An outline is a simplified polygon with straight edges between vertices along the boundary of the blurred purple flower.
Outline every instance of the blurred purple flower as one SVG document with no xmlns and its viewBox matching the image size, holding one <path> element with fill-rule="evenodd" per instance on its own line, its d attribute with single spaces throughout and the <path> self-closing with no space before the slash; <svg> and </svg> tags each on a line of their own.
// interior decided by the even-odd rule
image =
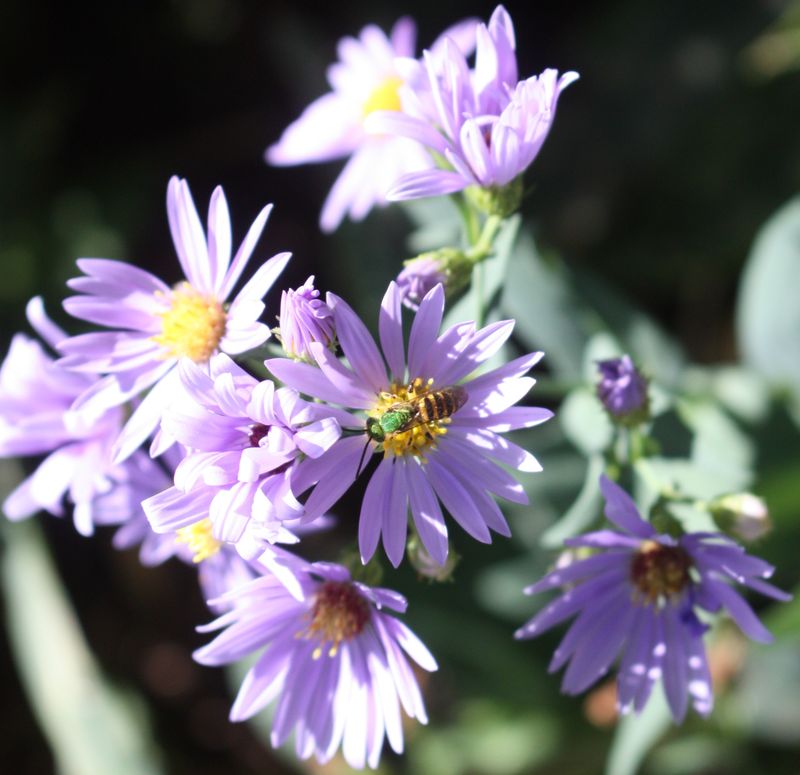
<svg viewBox="0 0 800 775">
<path fill-rule="evenodd" d="M 404 113 L 375 112 L 366 119 L 366 131 L 410 138 L 429 148 L 449 164 L 449 169 L 438 168 L 410 172 L 397 179 L 386 196 L 392 201 L 450 194 L 470 186 L 494 189 L 505 187 L 525 171 L 539 153 L 552 124 L 560 92 L 578 78 L 577 73 L 567 72 L 560 76 L 552 69 L 519 82 L 515 50 L 516 45 L 513 23 L 503 6 L 497 6 L 487 26 L 480 23 L 477 28 L 475 68 L 471 71 L 461 48 L 447 40 L 438 50 L 424 52 L 424 63 L 408 60 L 400 63 L 401 74 L 413 92 Z"/>
<path fill-rule="evenodd" d="M 2 508 L 10 520 L 20 520 L 42 510 L 57 516 L 63 515 L 64 496 L 72 505 L 75 528 L 83 535 L 91 535 L 98 524 L 116 524 L 126 521 L 139 509 L 139 502 L 146 492 L 136 473 L 147 457 L 140 453 L 123 465 L 112 464 L 111 449 L 120 429 L 123 417 L 121 408 L 111 408 L 96 412 L 72 409 L 75 399 L 97 382 L 92 376 L 70 372 L 52 359 L 38 342 L 22 334 L 16 334 L 0 370 L 0 457 L 47 455 L 35 472 L 21 483 L 5 500 Z M 41 298 L 37 297 L 28 302 L 27 311 L 28 321 L 46 343 L 54 348 L 67 335 L 46 316 Z"/>
<path fill-rule="evenodd" d="M 186 181 L 172 177 L 167 190 L 167 209 L 172 238 L 186 280 L 171 288 L 150 273 L 122 262 L 103 259 L 78 259 L 78 266 L 87 275 L 69 281 L 69 286 L 80 294 L 64 300 L 64 307 L 72 316 L 116 330 L 83 334 L 60 343 L 61 365 L 71 370 L 108 375 L 91 386 L 78 400 L 75 406 L 97 411 L 124 403 L 148 388 L 152 388 L 130 417 L 115 446 L 116 460 L 124 460 L 156 430 L 163 410 L 180 388 L 175 366 L 182 357 L 204 365 L 215 352 L 241 353 L 261 344 L 271 335 L 267 326 L 257 321 L 265 308 L 262 299 L 290 258 L 290 253 L 278 254 L 262 265 L 229 305 L 225 303 L 243 272 L 270 213 L 271 204 L 261 211 L 231 262 L 231 226 L 228 208 L 222 188 L 216 187 L 211 198 L 206 239 Z M 169 447 L 174 440 L 159 432 L 150 451 L 155 457 Z"/>
<path fill-rule="evenodd" d="M 561 687 L 568 695 L 582 692 L 606 673 L 618 654 L 622 654 L 617 683 L 620 712 L 642 711 L 656 682 L 661 678 L 674 721 L 682 722 L 690 699 L 697 712 L 706 716 L 713 707 L 713 694 L 702 636 L 708 627 L 697 617 L 697 610 L 715 614 L 724 607 L 747 636 L 759 642 L 770 642 L 771 636 L 745 601 L 728 582 L 736 582 L 769 597 L 786 602 L 792 597 L 762 579 L 771 577 L 774 568 L 762 560 L 747 554 L 734 541 L 719 533 L 689 533 L 677 539 L 657 533 L 640 515 L 629 494 L 603 476 L 599 482 L 606 501 L 606 516 L 620 530 L 601 530 L 565 541 L 570 546 L 600 550 L 596 553 L 555 570 L 525 591 L 528 595 L 559 587 L 566 590 L 515 633 L 517 638 L 533 638 L 571 617 L 578 615 L 550 662 L 551 673 L 569 663 Z"/>
<path fill-rule="evenodd" d="M 388 589 L 371 588 L 353 580 L 343 566 L 325 563 L 306 565 L 298 560 L 294 569 L 302 591 L 300 600 L 293 596 L 270 574 L 234 589 L 211 603 L 230 609 L 201 631 L 224 629 L 212 642 L 194 653 L 196 661 L 213 667 L 228 664 L 265 649 L 244 679 L 229 716 L 235 721 L 247 720 L 277 698 L 270 739 L 274 747 L 282 745 L 294 730 L 297 756 L 304 759 L 314 755 L 321 764 L 330 760 L 341 745 L 343 756 L 352 768 L 377 767 L 385 737 L 394 751 L 403 752 L 403 739 L 400 705 L 411 718 L 427 723 L 425 707 L 408 657 L 429 672 L 437 669 L 436 662 L 422 642 L 400 621 L 383 609 L 404 613 L 407 603 L 401 595 Z"/>
<path fill-rule="evenodd" d="M 596 363 L 601 378 L 597 385 L 597 394 L 604 407 L 614 419 L 627 424 L 641 422 L 647 419 L 649 406 L 648 389 L 648 381 L 638 370 L 628 354 Z"/>
<path fill-rule="evenodd" d="M 312 274 L 303 285 L 296 289 L 282 291 L 279 321 L 279 334 L 284 351 L 291 357 L 301 360 L 312 360 L 308 346 L 313 342 L 319 342 L 328 348 L 335 342 L 335 330 L 332 312 L 325 302 L 319 299 L 320 292 L 314 288 L 314 277 Z"/>
<path fill-rule="evenodd" d="M 199 560 L 214 553 L 220 543 L 234 543 L 247 557 L 260 555 L 265 543 L 294 542 L 297 538 L 284 526 L 304 514 L 291 489 L 292 478 L 304 457 L 312 461 L 330 448 L 340 436 L 341 428 L 333 415 L 347 413 L 301 400 L 297 392 L 289 388 L 278 388 L 269 380 L 258 382 L 222 353 L 212 358 L 207 369 L 184 359 L 177 369 L 183 386 L 183 398 L 166 409 L 161 423 L 168 435 L 190 450 L 175 470 L 174 485 L 145 501 L 142 506 L 154 530 L 161 533 L 183 530 L 180 537 L 192 545 Z"/>
<path fill-rule="evenodd" d="M 364 129 L 365 118 L 376 111 L 403 111 L 404 84 L 395 62 L 396 57 L 410 58 L 415 56 L 416 26 L 410 18 L 402 18 L 394 26 L 389 36 L 375 25 L 365 26 L 358 38 L 344 37 L 338 44 L 339 61 L 329 67 L 327 75 L 332 91 L 312 102 L 284 132 L 279 141 L 267 150 L 266 157 L 272 165 L 289 165 L 322 162 L 350 156 L 327 198 L 320 219 L 321 228 L 326 231 L 334 231 L 347 214 L 355 221 L 363 219 L 372 208 L 386 204 L 386 191 L 397 178 L 408 172 L 430 168 L 432 164 L 430 157 L 417 143 L 393 136 L 368 135 Z M 474 22 L 461 22 L 446 33 L 467 51 L 474 47 Z"/>
<path fill-rule="evenodd" d="M 523 471 L 539 471 L 541 467 L 531 454 L 499 434 L 536 425 L 552 417 L 550 410 L 536 407 L 515 407 L 535 382 L 524 375 L 543 355 L 531 353 L 479 376 L 467 379 L 507 341 L 515 322 L 499 321 L 477 331 L 473 322 L 454 325 L 439 336 L 444 308 L 444 291 L 438 284 L 422 301 L 411 328 L 406 366 L 401 309 L 401 292 L 392 282 L 384 296 L 378 321 L 383 356 L 362 321 L 342 299 L 330 293 L 327 300 L 333 310 L 338 338 L 349 368 L 318 343 L 310 345 L 316 366 L 276 358 L 265 363 L 280 380 L 304 393 L 329 402 L 365 411 L 369 417 L 378 418 L 398 402 L 419 403 L 428 391 L 456 391 L 464 403 L 444 416 L 434 396 L 429 416 L 441 416 L 386 436 L 383 456 L 365 492 L 359 523 L 359 546 L 364 563 L 373 556 L 381 535 L 389 559 L 397 567 L 404 554 L 409 505 L 419 537 L 435 561 L 444 566 L 448 550 L 447 531 L 439 501 L 468 533 L 481 542 L 490 543 L 490 529 L 508 537 L 510 530 L 492 494 L 523 504 L 528 502 L 522 486 L 497 463 Z M 315 485 L 305 504 L 304 520 L 311 520 L 328 510 L 355 481 L 366 438 L 360 434 L 341 439 L 324 455 L 299 470 L 292 484 L 296 495 Z M 373 453 L 378 444 L 369 440 Z"/>
</svg>

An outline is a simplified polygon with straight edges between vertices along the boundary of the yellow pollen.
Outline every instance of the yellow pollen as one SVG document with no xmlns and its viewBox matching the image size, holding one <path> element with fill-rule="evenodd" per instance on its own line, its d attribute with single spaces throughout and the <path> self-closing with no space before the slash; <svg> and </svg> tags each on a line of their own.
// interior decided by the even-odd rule
<svg viewBox="0 0 800 775">
<path fill-rule="evenodd" d="M 222 542 L 215 538 L 212 533 L 212 522 L 208 519 L 204 519 L 189 526 L 176 530 L 178 542 L 187 544 L 193 555 L 193 563 L 199 563 L 217 554 L 222 546 Z"/>
<path fill-rule="evenodd" d="M 448 417 L 428 422 L 416 422 L 408 430 L 387 434 L 383 443 L 384 457 L 410 454 L 419 457 L 422 463 L 426 462 L 424 452 L 436 447 L 438 437 L 444 435 L 451 421 Z M 416 406 L 424 394 L 432 390 L 433 379 L 424 380 L 417 377 L 410 385 L 391 384 L 390 391 L 381 393 L 377 404 L 372 411 L 367 412 L 368 416 L 378 419 L 387 411 L 399 403 Z"/>
<path fill-rule="evenodd" d="M 325 652 L 330 657 L 336 657 L 341 642 L 352 640 L 362 632 L 370 619 L 370 606 L 354 586 L 348 582 L 327 581 L 320 586 L 310 613 L 310 624 L 306 630 L 298 633 L 297 637 L 307 639 L 318 639 L 318 644 L 312 653 L 313 659 L 319 659 Z"/>
<path fill-rule="evenodd" d="M 222 304 L 215 298 L 201 294 L 185 281 L 172 290 L 169 298 L 170 308 L 160 314 L 162 321 L 162 332 L 151 338 L 167 350 L 166 357 L 187 357 L 196 363 L 205 363 L 215 351 L 225 331 L 226 321 L 226 314 Z"/>
<path fill-rule="evenodd" d="M 399 90 L 403 83 L 402 79 L 396 76 L 390 76 L 384 80 L 376 87 L 373 90 L 363 105 L 362 114 L 364 118 L 376 111 L 392 111 L 397 112 L 401 111 L 402 107 Z"/>
<path fill-rule="evenodd" d="M 691 558 L 685 550 L 676 546 L 667 546 L 651 540 L 645 540 L 633 556 L 631 567 L 631 580 L 635 589 L 635 596 L 639 601 L 649 605 L 659 604 L 678 597 L 691 580 L 690 571 L 692 564 Z"/>
</svg>

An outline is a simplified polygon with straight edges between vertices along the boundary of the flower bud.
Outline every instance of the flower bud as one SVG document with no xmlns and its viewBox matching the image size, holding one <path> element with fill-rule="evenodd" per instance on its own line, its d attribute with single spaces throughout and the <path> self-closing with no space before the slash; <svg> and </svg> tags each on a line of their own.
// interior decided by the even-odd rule
<svg viewBox="0 0 800 775">
<path fill-rule="evenodd" d="M 444 582 L 452 580 L 452 575 L 460 558 L 452 548 L 449 551 L 444 565 L 440 565 L 436 562 L 416 535 L 411 535 L 407 545 L 407 552 L 410 563 L 420 576 L 432 582 Z"/>
<path fill-rule="evenodd" d="M 468 284 L 471 276 L 472 264 L 462 250 L 446 247 L 434 251 L 426 252 L 404 262 L 404 268 L 398 276 L 396 281 L 405 305 L 410 308 L 416 310 L 420 302 L 428 292 L 438 284 L 442 283 L 448 296 L 454 296 Z"/>
<path fill-rule="evenodd" d="M 314 275 L 307 279 L 304 285 L 295 290 L 290 289 L 282 292 L 279 320 L 279 337 L 285 352 L 291 357 L 298 360 L 313 361 L 308 347 L 313 342 L 319 342 L 330 348 L 335 340 L 335 330 L 333 313 L 326 303 L 319 298 L 319 291 L 314 288 Z"/>
<path fill-rule="evenodd" d="M 649 420 L 648 381 L 636 367 L 627 354 L 621 357 L 596 362 L 601 379 L 597 384 L 597 394 L 604 407 L 614 421 L 622 425 L 634 426 Z"/>
<path fill-rule="evenodd" d="M 746 542 L 750 542 L 760 539 L 770 532 L 772 525 L 766 504 L 763 499 L 751 493 L 736 493 L 717 497 L 708 504 L 708 509 L 718 527 L 723 531 L 729 533 Z"/>
</svg>

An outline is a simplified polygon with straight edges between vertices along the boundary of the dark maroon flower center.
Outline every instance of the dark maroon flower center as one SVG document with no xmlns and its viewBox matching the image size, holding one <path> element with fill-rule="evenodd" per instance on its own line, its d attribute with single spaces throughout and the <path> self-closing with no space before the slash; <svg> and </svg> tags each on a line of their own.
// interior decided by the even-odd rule
<svg viewBox="0 0 800 775">
<path fill-rule="evenodd" d="M 270 427 L 262 424 L 254 424 L 250 429 L 248 436 L 249 442 L 251 447 L 256 447 L 260 446 L 260 441 L 267 436 Z"/>
<path fill-rule="evenodd" d="M 673 598 L 679 595 L 691 581 L 689 570 L 692 566 L 691 558 L 685 550 L 679 547 L 663 545 L 655 541 L 648 540 L 643 542 L 640 548 L 633 556 L 631 567 L 631 581 L 645 603 L 652 604 L 660 600 Z"/>
</svg>

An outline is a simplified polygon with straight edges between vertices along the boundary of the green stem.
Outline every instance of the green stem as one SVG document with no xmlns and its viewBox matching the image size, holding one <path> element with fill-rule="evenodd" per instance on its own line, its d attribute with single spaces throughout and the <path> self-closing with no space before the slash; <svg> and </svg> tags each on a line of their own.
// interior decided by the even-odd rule
<svg viewBox="0 0 800 775">
<path fill-rule="evenodd" d="M 486 312 L 483 295 L 484 268 L 482 264 L 478 263 L 473 267 L 473 291 L 475 303 L 475 321 L 477 328 L 482 328 L 485 322 Z"/>
<path fill-rule="evenodd" d="M 467 252 L 467 256 L 474 264 L 478 264 L 491 254 L 494 246 L 494 241 L 503 223 L 503 219 L 495 214 L 487 218 L 477 239 L 471 246 Z"/>
</svg>

